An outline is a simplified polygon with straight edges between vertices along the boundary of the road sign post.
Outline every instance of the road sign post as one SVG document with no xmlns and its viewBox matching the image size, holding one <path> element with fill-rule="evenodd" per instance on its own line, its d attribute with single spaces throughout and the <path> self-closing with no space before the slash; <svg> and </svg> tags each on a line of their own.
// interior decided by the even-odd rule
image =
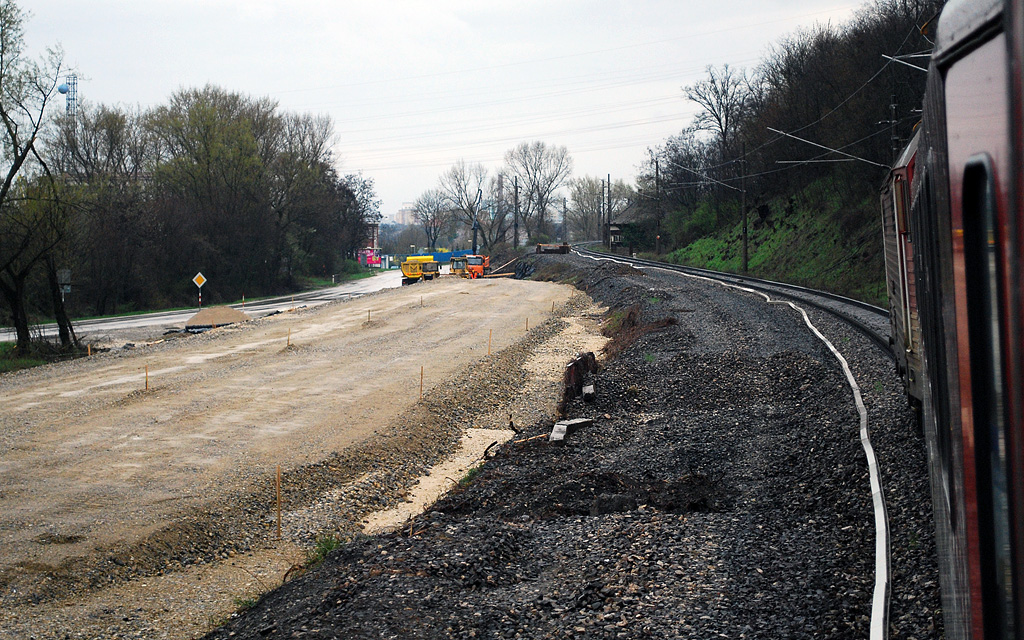
<svg viewBox="0 0 1024 640">
<path fill-rule="evenodd" d="M 199 307 L 201 310 L 202 304 L 202 287 L 207 280 L 205 276 L 199 271 L 192 280 L 195 283 L 199 290 Z"/>
<path fill-rule="evenodd" d="M 61 293 L 61 302 L 64 303 L 65 299 L 65 295 L 71 292 L 71 269 L 58 269 L 57 274 L 58 283 Z"/>
</svg>

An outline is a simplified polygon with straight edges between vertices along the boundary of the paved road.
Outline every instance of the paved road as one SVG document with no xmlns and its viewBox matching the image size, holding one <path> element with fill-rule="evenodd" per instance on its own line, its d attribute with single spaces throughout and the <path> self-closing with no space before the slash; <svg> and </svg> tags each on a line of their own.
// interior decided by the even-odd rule
<svg viewBox="0 0 1024 640">
<path fill-rule="evenodd" d="M 341 284 L 333 287 L 249 303 L 244 306 L 245 312 L 253 317 L 261 317 L 270 313 L 300 306 L 313 307 L 333 300 L 354 297 L 379 290 L 401 286 L 401 272 L 397 270 L 390 270 L 371 277 Z M 114 330 L 152 326 L 169 326 L 176 325 L 184 329 L 185 322 L 197 313 L 197 309 L 175 311 L 159 312 L 140 315 L 116 317 L 77 321 L 74 324 L 77 334 L 100 333 Z M 33 327 L 33 336 L 39 331 L 43 336 L 56 335 L 57 331 L 56 323 Z M 16 337 L 13 329 L 3 327 L 0 331 L 0 341 L 14 341 Z M 241 310 L 242 305 L 230 305 Z"/>
</svg>

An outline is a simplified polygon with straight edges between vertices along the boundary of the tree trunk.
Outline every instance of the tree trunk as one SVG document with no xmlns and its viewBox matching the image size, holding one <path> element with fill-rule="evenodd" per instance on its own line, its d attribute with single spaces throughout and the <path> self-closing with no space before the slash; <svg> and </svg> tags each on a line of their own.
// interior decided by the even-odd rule
<svg viewBox="0 0 1024 640">
<path fill-rule="evenodd" d="M 23 357 L 30 353 L 30 337 L 29 326 L 25 304 L 25 276 L 21 277 L 13 277 L 10 284 L 0 279 L 0 292 L 2 292 L 10 310 L 16 333 L 16 346 L 13 355 Z"/>
<path fill-rule="evenodd" d="M 67 315 L 63 297 L 57 275 L 56 263 L 50 255 L 46 257 L 46 267 L 54 314 L 58 327 L 62 349 L 69 350 L 74 346 L 77 341 L 70 319 Z"/>
</svg>

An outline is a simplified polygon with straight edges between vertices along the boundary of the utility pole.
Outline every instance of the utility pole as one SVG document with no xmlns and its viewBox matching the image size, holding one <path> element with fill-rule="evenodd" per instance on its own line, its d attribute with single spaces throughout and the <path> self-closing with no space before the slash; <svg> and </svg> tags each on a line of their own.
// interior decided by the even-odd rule
<svg viewBox="0 0 1024 640">
<path fill-rule="evenodd" d="M 561 241 L 567 241 L 566 226 L 567 202 L 567 198 L 563 196 L 563 214 L 561 228 Z"/>
<path fill-rule="evenodd" d="M 898 156 L 900 149 L 900 142 L 896 132 L 896 127 L 897 121 L 896 117 L 897 109 L 896 94 L 891 94 L 890 115 L 890 133 L 892 149 L 892 160 L 894 163 Z"/>
<path fill-rule="evenodd" d="M 496 206 L 497 206 L 496 214 L 501 224 L 497 226 L 501 232 L 501 238 L 495 236 L 494 241 L 503 243 L 506 242 L 506 235 L 507 229 L 501 228 L 505 222 L 507 213 L 507 204 L 504 199 L 503 180 L 504 174 L 499 172 L 497 177 L 498 185 L 498 194 Z"/>
<path fill-rule="evenodd" d="M 478 223 L 479 206 L 482 196 L 482 190 L 478 189 L 476 200 L 473 209 L 473 223 L 472 227 L 473 233 L 473 246 L 472 248 L 474 256 L 478 254 L 478 239 L 479 221 Z"/>
<path fill-rule="evenodd" d="M 748 271 L 748 218 L 746 192 L 745 185 L 746 163 L 745 142 L 741 147 L 742 158 L 741 163 L 741 206 L 743 218 L 743 227 L 742 231 L 743 241 L 742 266 L 742 271 L 745 275 Z"/>
<path fill-rule="evenodd" d="M 513 247 L 518 249 L 519 243 L 519 199 L 518 176 L 514 176 L 514 226 Z"/>
<path fill-rule="evenodd" d="M 611 195 L 612 187 L 610 179 L 610 174 L 611 173 L 607 174 L 607 179 L 606 183 L 607 187 L 607 205 L 606 210 L 608 234 L 608 243 L 609 249 L 611 244 L 610 235 L 610 226 L 612 213 L 611 210 Z"/>
<path fill-rule="evenodd" d="M 656 246 L 656 253 L 660 253 L 660 231 L 661 221 L 664 213 L 660 187 L 660 159 L 655 157 L 654 157 L 656 173 L 655 179 L 656 195 Z"/>
<path fill-rule="evenodd" d="M 601 180 L 601 193 L 599 199 L 599 208 L 598 212 L 599 224 L 601 231 L 601 240 L 602 244 L 610 244 L 608 237 L 609 230 L 605 222 L 605 184 L 604 180 Z"/>
</svg>

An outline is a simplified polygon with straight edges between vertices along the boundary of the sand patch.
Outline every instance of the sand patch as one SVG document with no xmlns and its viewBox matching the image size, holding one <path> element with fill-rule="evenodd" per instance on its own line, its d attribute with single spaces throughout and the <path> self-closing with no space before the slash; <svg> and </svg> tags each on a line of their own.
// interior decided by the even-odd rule
<svg viewBox="0 0 1024 640">
<path fill-rule="evenodd" d="M 216 327 L 248 321 L 252 318 L 240 310 L 229 307 L 210 307 L 202 310 L 186 322 L 186 328 Z"/>
<path fill-rule="evenodd" d="M 494 442 L 503 443 L 516 434 L 510 430 L 488 429 L 468 429 L 462 436 L 458 450 L 451 456 L 440 463 L 432 467 L 427 475 L 420 478 L 415 486 L 411 488 L 406 501 L 391 509 L 370 514 L 363 522 L 362 526 L 364 533 L 371 534 L 393 529 L 407 522 L 409 518 L 422 513 L 425 509 L 458 483 L 481 459 L 485 450 Z"/>
</svg>

